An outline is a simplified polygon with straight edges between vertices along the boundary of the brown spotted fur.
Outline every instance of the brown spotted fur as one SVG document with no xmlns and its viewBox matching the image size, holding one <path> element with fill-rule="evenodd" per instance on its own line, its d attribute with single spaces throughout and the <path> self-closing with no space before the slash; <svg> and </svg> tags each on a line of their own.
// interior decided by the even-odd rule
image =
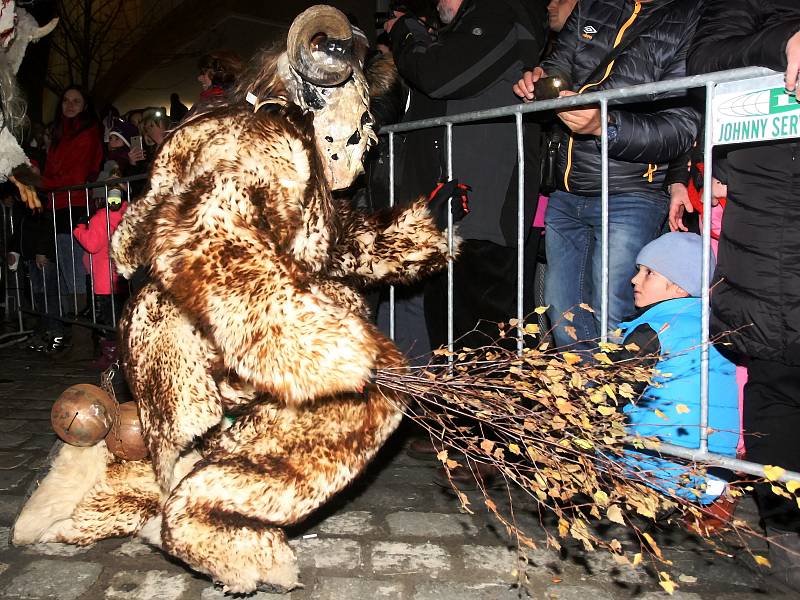
<svg viewBox="0 0 800 600">
<path fill-rule="evenodd" d="M 107 473 L 76 506 L 68 527 L 58 530 L 58 540 L 85 544 L 113 535 L 129 535 L 160 518 L 163 549 L 235 592 L 249 592 L 264 583 L 289 589 L 298 585 L 297 565 L 281 527 L 300 521 L 354 479 L 399 424 L 401 398 L 389 398 L 369 384 L 366 396 L 360 392 L 373 368 L 402 368 L 405 363 L 397 349 L 369 323 L 359 286 L 381 282 L 407 282 L 442 268 L 446 264 L 447 236 L 437 230 L 422 199 L 406 209 L 367 217 L 333 202 L 315 141 L 313 116 L 291 104 L 254 111 L 247 105 L 224 108 L 195 118 L 169 135 L 151 167 L 151 192 L 130 207 L 113 240 L 113 253 L 123 275 L 145 267 L 152 280 L 129 301 L 121 320 L 124 366 L 138 406 L 152 462 L 132 463 L 109 462 Z M 198 449 L 203 457 L 198 463 L 179 458 Z M 232 427 L 223 427 L 223 414 L 239 415 Z M 126 468 L 137 483 L 126 482 Z"/>
</svg>

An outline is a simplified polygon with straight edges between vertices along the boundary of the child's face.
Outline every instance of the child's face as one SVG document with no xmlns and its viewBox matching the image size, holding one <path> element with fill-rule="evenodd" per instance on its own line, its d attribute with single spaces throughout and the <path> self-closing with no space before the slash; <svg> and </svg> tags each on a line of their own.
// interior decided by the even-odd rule
<svg viewBox="0 0 800 600">
<path fill-rule="evenodd" d="M 114 150 L 118 149 L 124 146 L 124 142 L 116 135 L 111 135 L 113 136 L 109 136 L 108 145 L 109 149 Z"/>
<path fill-rule="evenodd" d="M 657 272 L 652 270 L 645 266 L 639 265 L 637 274 L 631 279 L 634 289 L 634 303 L 637 308 L 641 308 L 662 301 L 677 298 L 688 297 L 688 293 L 679 286 Z"/>
</svg>

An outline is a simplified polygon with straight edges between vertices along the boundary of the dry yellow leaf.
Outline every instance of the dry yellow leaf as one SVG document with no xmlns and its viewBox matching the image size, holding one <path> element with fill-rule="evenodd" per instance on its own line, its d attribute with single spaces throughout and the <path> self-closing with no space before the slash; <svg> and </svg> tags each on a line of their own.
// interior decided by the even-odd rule
<svg viewBox="0 0 800 600">
<path fill-rule="evenodd" d="M 509 451 L 516 455 L 520 455 L 520 448 L 517 444 L 513 443 L 512 443 L 508 445 L 508 447 Z"/>
<path fill-rule="evenodd" d="M 680 414 L 686 414 L 690 412 L 690 410 L 688 406 L 684 404 L 679 404 L 677 405 L 676 406 L 676 412 Z"/>
<path fill-rule="evenodd" d="M 593 356 L 598 362 L 609 365 L 613 364 L 611 360 L 608 356 L 607 354 L 601 352 L 599 353 L 595 353 Z"/>
<path fill-rule="evenodd" d="M 443 450 L 437 453 L 437 459 L 443 463 L 445 463 L 448 459 L 448 452 L 447 450 Z"/>
<path fill-rule="evenodd" d="M 593 308 L 587 304 L 586 303 L 582 303 L 578 305 L 580 306 L 579 307 L 591 313 L 593 313 L 595 312 Z"/>
<path fill-rule="evenodd" d="M 495 442 L 493 441 L 484 439 L 481 443 L 480 446 L 483 451 L 487 453 L 491 453 L 492 449 L 494 448 Z"/>
<path fill-rule="evenodd" d="M 572 339 L 577 341 L 577 332 L 575 327 L 570 326 L 566 326 L 564 329 L 568 336 Z"/>
<path fill-rule="evenodd" d="M 643 532 L 643 536 L 646 541 L 653 551 L 655 555 L 659 558 L 663 558 L 662 552 L 656 543 L 653 537 L 647 532 Z"/>
<path fill-rule="evenodd" d="M 604 416 L 608 416 L 615 413 L 616 409 L 613 407 L 605 405 L 603 405 L 598 407 L 597 412 Z"/>
<path fill-rule="evenodd" d="M 625 525 L 625 523 L 622 512 L 619 506 L 615 504 L 611 506 L 607 509 L 607 516 L 610 521 L 620 524 Z"/>
<path fill-rule="evenodd" d="M 782 468 L 778 466 L 768 465 L 764 465 L 764 472 L 768 480 L 772 481 L 776 481 L 780 479 L 784 475 L 786 471 Z"/>
<path fill-rule="evenodd" d="M 536 324 L 526 324 L 524 328 L 525 333 L 530 334 L 532 335 L 537 334 L 540 332 L 540 327 Z"/>
<path fill-rule="evenodd" d="M 580 356 L 574 353 L 570 352 L 564 352 L 562 355 L 563 358 L 568 365 L 572 365 L 582 361 Z"/>
<path fill-rule="evenodd" d="M 787 490 L 791 493 L 795 493 L 799 488 L 800 490 L 800 482 L 799 482 L 795 480 L 791 480 L 786 483 L 786 486 Z"/>
<path fill-rule="evenodd" d="M 549 305 L 545 305 L 547 306 L 540 306 L 535 308 L 534 312 L 537 314 L 541 315 L 543 314 L 549 309 Z"/>
<path fill-rule="evenodd" d="M 762 556 L 758 555 L 754 555 L 754 559 L 758 565 L 763 566 L 770 568 L 771 568 L 771 564 L 769 560 L 766 558 Z"/>
<path fill-rule="evenodd" d="M 673 594 L 676 588 L 675 584 L 670 578 L 668 573 L 662 571 L 658 573 L 660 579 L 659 584 L 669 595 Z"/>
<path fill-rule="evenodd" d="M 445 463 L 448 470 L 449 469 L 453 469 L 459 466 L 458 462 L 451 459 L 447 459 Z"/>
<path fill-rule="evenodd" d="M 632 563 L 634 567 L 639 565 L 641 563 L 642 559 L 642 553 L 636 553 L 633 558 Z"/>
<path fill-rule="evenodd" d="M 657 416 L 662 419 L 668 420 L 667 416 L 660 410 L 659 409 L 655 409 L 654 412 L 656 415 Z"/>
<path fill-rule="evenodd" d="M 564 319 L 570 322 L 573 322 L 574 317 L 574 313 L 570 311 L 568 311 L 564 313 L 563 314 Z"/>
<path fill-rule="evenodd" d="M 602 490 L 598 490 L 592 495 L 596 503 L 601 506 L 605 506 L 608 502 L 609 498 L 606 492 Z"/>
</svg>

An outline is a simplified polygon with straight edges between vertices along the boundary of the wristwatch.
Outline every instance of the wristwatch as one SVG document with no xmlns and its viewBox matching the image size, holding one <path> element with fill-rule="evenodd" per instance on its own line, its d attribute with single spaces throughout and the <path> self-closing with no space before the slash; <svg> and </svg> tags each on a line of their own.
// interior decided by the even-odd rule
<svg viewBox="0 0 800 600">
<path fill-rule="evenodd" d="M 607 136 L 609 143 L 614 141 L 618 135 L 618 126 L 615 119 L 613 115 L 609 115 L 608 119 L 607 132 Z"/>
</svg>

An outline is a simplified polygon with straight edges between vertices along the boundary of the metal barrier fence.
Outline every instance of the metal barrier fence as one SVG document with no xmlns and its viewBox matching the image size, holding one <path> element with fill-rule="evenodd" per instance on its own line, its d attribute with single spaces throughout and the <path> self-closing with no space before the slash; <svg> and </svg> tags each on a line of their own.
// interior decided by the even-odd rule
<svg viewBox="0 0 800 600">
<path fill-rule="evenodd" d="M 726 135 L 715 136 L 715 122 L 720 125 L 714 101 L 719 84 L 741 84 L 747 89 L 747 82 L 760 82 L 769 76 L 780 79 L 782 89 L 782 76 L 768 69 L 753 67 L 693 76 L 617 89 L 593 92 L 579 95 L 422 120 L 383 127 L 379 133 L 389 137 L 389 196 L 391 205 L 395 205 L 395 134 L 435 127 L 445 127 L 447 176 L 451 179 L 455 176 L 452 159 L 452 127 L 456 124 L 514 116 L 516 125 L 518 173 L 517 250 L 517 290 L 518 350 L 523 349 L 523 326 L 525 317 L 523 305 L 524 279 L 524 233 L 529 224 L 525 222 L 524 165 L 522 116 L 529 113 L 542 112 L 599 104 L 601 113 L 601 261 L 602 269 L 600 319 L 601 341 L 606 343 L 608 334 L 609 274 L 609 249 L 608 106 L 650 99 L 658 95 L 684 92 L 694 88 L 705 88 L 706 96 L 704 143 L 704 157 L 710 157 L 717 140 L 724 140 L 726 144 L 742 141 L 758 141 L 751 136 L 736 140 L 729 127 Z M 711 217 L 703 218 L 703 226 L 701 382 L 700 446 L 695 449 L 663 443 L 652 449 L 667 455 L 712 464 L 757 476 L 766 476 L 763 465 L 708 452 L 709 352 L 709 306 Z M 447 284 L 448 348 L 453 351 L 453 257 L 448 261 Z M 703 210 L 705 215 L 711 216 L 712 169 L 710 160 L 706 160 L 704 173 Z M 394 339 L 394 291 L 390 295 L 390 334 Z M 746 116 L 741 107 L 733 106 L 727 116 L 734 118 Z M 786 471 L 779 479 L 800 481 L 800 473 Z M 453 250 L 452 219 L 449 215 L 449 245 L 451 256 Z M 798 137 L 796 124 L 793 132 L 789 126 L 789 135 L 777 136 L 783 138 Z M 749 104 L 757 104 L 756 99 L 750 97 Z"/>
<path fill-rule="evenodd" d="M 33 314 L 66 324 L 76 324 L 99 330 L 111 331 L 115 329 L 119 305 L 115 300 L 126 285 L 117 280 L 109 249 L 112 230 L 109 211 L 105 211 L 104 227 L 106 264 L 102 266 L 103 271 L 107 267 L 107 280 L 100 281 L 94 274 L 99 266 L 93 254 L 84 250 L 72 233 L 80 218 L 75 218 L 75 211 L 89 219 L 94 213 L 93 204 L 101 200 L 106 207 L 110 189 L 120 188 L 126 201 L 131 199 L 131 183 L 146 180 L 146 174 L 130 177 L 55 189 L 47 192 L 50 207 L 55 206 L 56 196 L 66 194 L 67 205 L 73 208 L 62 212 L 67 216 L 67 223 L 58 223 L 56 210 L 45 211 L 38 219 L 39 226 L 34 235 L 42 235 L 41 227 L 44 219 L 52 229 L 45 234 L 52 237 L 52 256 L 40 261 L 18 255 L 14 266 L 9 265 L 9 252 L 22 249 L 11 245 L 20 246 L 28 242 L 26 236 L 30 234 L 22 220 L 31 216 L 14 213 L 13 208 L 0 203 L 3 224 L 2 228 L 4 315 L 7 322 L 16 314 L 18 333 L 25 333 L 23 314 Z M 98 315 L 98 285 L 109 291 L 102 303 L 108 314 Z M 83 256 L 88 259 L 84 265 Z"/>
<path fill-rule="evenodd" d="M 529 113 L 599 104 L 601 112 L 601 195 L 602 215 L 601 238 L 602 283 L 600 313 L 602 341 L 607 341 L 608 320 L 609 254 L 608 199 L 609 195 L 607 117 L 608 107 L 650 98 L 659 94 L 681 92 L 694 88 L 706 88 L 705 156 L 711 156 L 715 141 L 715 91 L 720 84 L 758 82 L 763 77 L 776 74 L 768 69 L 746 68 L 555 99 L 417 121 L 384 127 L 379 133 L 389 137 L 389 202 L 394 206 L 395 180 L 394 135 L 399 133 L 434 127 L 446 127 L 447 176 L 453 179 L 452 144 L 452 128 L 455 124 L 513 116 L 516 123 L 518 174 L 517 253 L 517 319 L 521 325 L 526 316 L 523 312 L 524 274 L 523 242 L 526 228 L 524 204 L 524 165 L 522 115 Z M 117 307 L 111 302 L 111 323 L 98 323 L 95 301 L 94 262 L 89 260 L 91 319 L 78 316 L 78 283 L 76 273 L 76 242 L 70 233 L 68 256 L 62 256 L 59 247 L 55 212 L 53 212 L 53 240 L 56 251 L 54 264 L 55 294 L 58 310 L 51 310 L 45 269 L 41 269 L 41 302 L 37 301 L 33 279 L 29 281 L 30 292 L 28 299 L 31 307 L 26 307 L 18 270 L 11 272 L 4 261 L 2 278 L 5 294 L 5 313 L 7 322 L 11 315 L 10 304 L 15 304 L 19 330 L 23 329 L 22 313 L 26 312 L 53 317 L 63 322 L 110 330 L 115 327 Z M 764 465 L 708 453 L 709 345 L 710 217 L 703 220 L 701 392 L 700 447 L 694 449 L 662 443 L 657 448 L 659 452 L 685 459 L 699 461 L 758 476 L 765 476 Z M 71 205 L 73 195 L 83 198 L 87 216 L 91 213 L 90 190 L 103 189 L 102 197 L 107 200 L 109 187 L 123 185 L 130 200 L 130 183 L 147 178 L 143 175 L 110 181 L 63 188 L 49 192 L 52 205 L 56 193 L 67 193 Z M 448 348 L 453 349 L 453 258 L 448 261 Z M 7 255 L 9 236 L 18 233 L 19 224 L 1 203 L 3 220 L 3 251 Z M 707 161 L 704 173 L 703 208 L 706 215 L 711 215 L 712 162 Z M 390 290 L 390 335 L 394 338 L 394 289 Z M 71 291 L 73 313 L 66 311 L 62 285 Z M 448 216 L 450 254 L 454 245 L 452 214 Z M 800 473 L 786 471 L 779 479 L 800 481 Z M 114 290 L 113 265 L 109 256 L 109 289 Z M 518 349 L 523 349 L 522 327 L 519 328 Z M 106 212 L 106 233 L 110 239 L 110 223 Z M 65 278 L 62 264 L 72 267 Z M 70 213 L 69 232 L 75 227 Z"/>
</svg>

